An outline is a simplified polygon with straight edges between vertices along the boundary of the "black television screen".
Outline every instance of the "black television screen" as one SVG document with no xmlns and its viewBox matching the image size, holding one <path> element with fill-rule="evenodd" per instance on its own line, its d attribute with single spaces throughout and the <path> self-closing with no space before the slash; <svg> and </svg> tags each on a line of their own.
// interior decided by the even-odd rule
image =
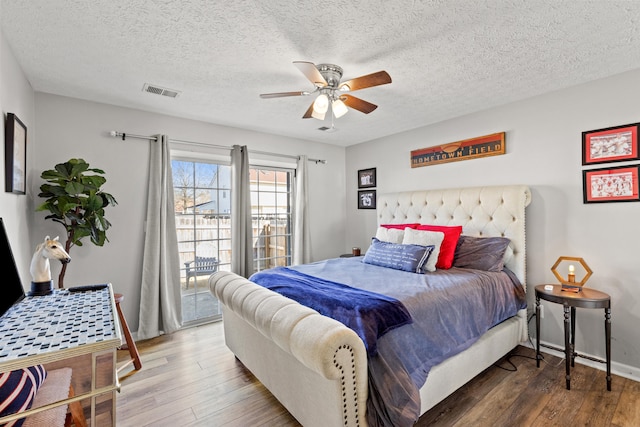
<svg viewBox="0 0 640 427">
<path fill-rule="evenodd" d="M 2 280 L 0 284 L 0 317 L 14 304 L 24 298 L 25 294 L 15 262 L 4 224 L 3 219 L 0 217 L 0 258 L 5 267 L 2 270 Z"/>
</svg>

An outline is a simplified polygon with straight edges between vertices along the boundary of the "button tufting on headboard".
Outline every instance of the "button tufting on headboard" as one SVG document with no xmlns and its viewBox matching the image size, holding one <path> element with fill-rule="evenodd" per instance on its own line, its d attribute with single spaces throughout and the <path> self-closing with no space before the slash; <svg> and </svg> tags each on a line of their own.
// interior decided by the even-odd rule
<svg viewBox="0 0 640 427">
<path fill-rule="evenodd" d="M 499 236 L 508 237 L 511 241 L 505 263 L 520 279 L 524 284 L 526 275 L 525 262 L 525 207 L 530 203 L 531 195 L 529 188 L 521 185 L 507 186 L 479 187 L 429 190 L 383 194 L 378 197 L 378 224 L 391 223 L 416 222 L 425 224 L 444 225 L 463 225 L 463 234 L 482 237 Z"/>
</svg>

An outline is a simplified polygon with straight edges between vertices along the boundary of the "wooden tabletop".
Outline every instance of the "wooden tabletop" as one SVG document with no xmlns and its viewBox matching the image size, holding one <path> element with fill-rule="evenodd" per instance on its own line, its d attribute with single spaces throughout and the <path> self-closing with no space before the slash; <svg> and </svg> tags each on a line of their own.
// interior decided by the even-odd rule
<svg viewBox="0 0 640 427">
<path fill-rule="evenodd" d="M 590 308 L 610 308 L 610 296 L 603 292 L 583 286 L 579 292 L 563 291 L 561 284 L 553 284 L 553 290 L 546 290 L 544 286 L 550 286 L 542 284 L 535 286 L 535 293 L 536 297 L 552 302 L 562 304 L 566 304 L 573 307 Z"/>
</svg>

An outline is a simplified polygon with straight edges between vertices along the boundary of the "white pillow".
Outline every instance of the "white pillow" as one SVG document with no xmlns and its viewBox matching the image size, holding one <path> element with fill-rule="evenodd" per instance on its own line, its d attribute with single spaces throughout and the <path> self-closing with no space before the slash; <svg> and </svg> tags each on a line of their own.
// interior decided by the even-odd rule
<svg viewBox="0 0 640 427">
<path fill-rule="evenodd" d="M 381 227 L 380 226 L 377 230 L 375 237 L 379 240 L 383 242 L 387 242 L 397 244 L 402 244 L 404 236 L 404 230 Z"/>
<path fill-rule="evenodd" d="M 405 228 L 402 244 L 411 244 L 425 246 L 433 245 L 434 249 L 429 256 L 428 261 L 423 265 L 424 270 L 432 272 L 436 270 L 436 265 L 440 251 L 440 247 L 444 238 L 444 233 L 440 232 L 423 230 L 418 230 L 407 228 Z"/>
</svg>

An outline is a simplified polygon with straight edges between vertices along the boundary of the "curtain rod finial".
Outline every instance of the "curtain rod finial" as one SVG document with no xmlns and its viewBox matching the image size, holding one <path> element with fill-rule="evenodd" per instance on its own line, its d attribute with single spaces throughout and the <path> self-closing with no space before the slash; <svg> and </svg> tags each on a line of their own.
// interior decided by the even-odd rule
<svg viewBox="0 0 640 427">
<path fill-rule="evenodd" d="M 116 131 L 110 131 L 109 134 L 112 137 L 116 137 L 121 136 L 123 141 L 125 141 L 126 135 L 125 133 L 121 133 Z"/>
</svg>

